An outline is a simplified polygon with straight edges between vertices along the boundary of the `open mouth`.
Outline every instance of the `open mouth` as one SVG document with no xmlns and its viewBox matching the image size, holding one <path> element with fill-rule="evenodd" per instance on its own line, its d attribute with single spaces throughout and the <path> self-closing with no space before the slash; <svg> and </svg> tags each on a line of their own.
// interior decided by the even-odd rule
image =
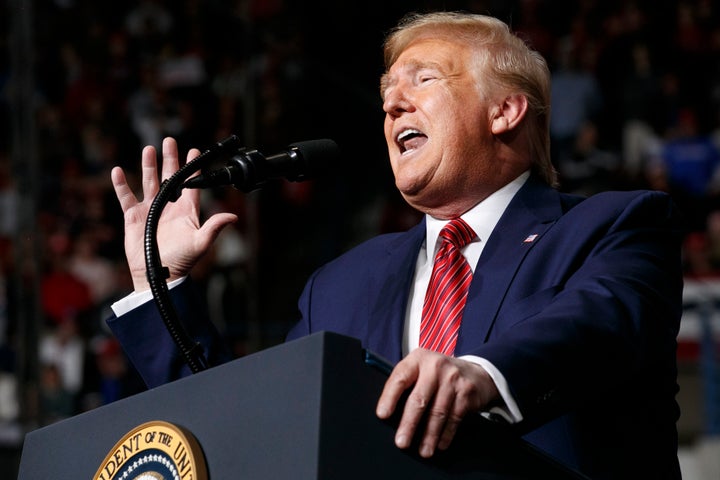
<svg viewBox="0 0 720 480">
<path fill-rule="evenodd" d="M 398 144 L 401 154 L 412 151 L 419 148 L 426 143 L 428 139 L 427 136 L 418 130 L 414 129 L 405 129 L 397 137 L 396 143 Z"/>
</svg>

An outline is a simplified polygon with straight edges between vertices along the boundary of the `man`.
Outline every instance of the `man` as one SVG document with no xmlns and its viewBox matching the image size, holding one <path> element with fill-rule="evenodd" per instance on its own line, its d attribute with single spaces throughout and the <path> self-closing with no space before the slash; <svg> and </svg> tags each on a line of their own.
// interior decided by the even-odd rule
<svg viewBox="0 0 720 480">
<path fill-rule="evenodd" d="M 672 202 L 665 193 L 644 191 L 603 193 L 587 199 L 558 193 L 548 151 L 549 75 L 545 61 L 511 33 L 505 24 L 491 17 L 453 13 L 407 16 L 385 41 L 386 72 L 381 79 L 386 138 L 396 185 L 408 203 L 426 215 L 420 224 L 406 232 L 380 236 L 357 247 L 317 270 L 311 277 L 299 301 L 301 319 L 288 335 L 288 340 L 326 329 L 359 338 L 365 347 L 397 363 L 377 403 L 377 415 L 383 419 L 393 414 L 403 393 L 409 392 L 396 434 L 396 446 L 406 449 L 417 436 L 424 458 L 449 447 L 460 421 L 468 414 L 491 411 L 504 416 L 528 441 L 592 478 L 678 478 L 675 341 L 681 310 L 680 230 Z M 165 214 L 158 239 L 164 264 L 170 268 L 174 297 L 182 316 L 190 320 L 186 275 L 223 226 L 235 220 L 230 213 L 215 214 L 201 226 L 197 219 L 197 192 L 186 192 Z M 128 310 L 118 304 L 110 325 L 149 384 L 163 383 L 179 374 L 170 342 L 151 304 Z M 426 347 L 423 310 L 436 308 L 431 294 L 437 279 L 433 264 L 436 250 L 451 249 L 437 234 L 450 222 L 453 233 L 466 236 L 458 269 L 470 289 L 453 297 L 454 312 L 462 311 L 460 324 L 450 327 L 445 354 Z M 113 170 L 113 182 L 125 216 L 127 254 L 137 292 L 147 289 L 141 239 L 147 209 L 158 188 L 155 151 L 147 146 L 143 153 L 143 202 L 134 197 L 120 169 Z M 176 142 L 167 138 L 163 145 L 163 179 L 179 168 Z M 210 325 L 194 325 L 191 330 L 202 338 L 211 336 Z"/>
</svg>

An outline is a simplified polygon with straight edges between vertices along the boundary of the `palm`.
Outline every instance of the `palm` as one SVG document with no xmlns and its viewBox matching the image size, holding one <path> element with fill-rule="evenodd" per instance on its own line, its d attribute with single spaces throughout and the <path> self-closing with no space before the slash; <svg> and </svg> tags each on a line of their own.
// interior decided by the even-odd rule
<svg viewBox="0 0 720 480">
<path fill-rule="evenodd" d="M 170 268 L 171 278 L 176 278 L 187 274 L 203 252 L 197 250 L 195 239 L 200 228 L 198 214 L 192 200 L 187 197 L 192 193 L 187 191 L 177 202 L 169 203 L 164 208 L 157 226 L 156 239 L 160 254 L 160 259 L 162 263 Z M 146 199 L 125 213 L 125 247 L 128 261 L 134 276 L 145 273 L 145 240 L 146 220 L 150 207 L 152 199 Z M 178 243 L 177 239 L 184 239 Z"/>
<path fill-rule="evenodd" d="M 209 248 L 212 242 L 222 228 L 236 219 L 234 215 L 227 213 L 215 214 L 202 225 L 199 218 L 199 192 L 195 190 L 185 190 L 179 199 L 164 206 L 157 226 L 156 237 L 161 263 L 170 270 L 170 280 L 187 275 L 192 267 Z M 124 214 L 125 224 L 125 246 L 128 263 L 136 290 L 147 289 L 144 241 L 147 216 L 153 201 L 159 190 L 160 183 L 154 147 L 146 147 L 143 152 L 142 167 L 143 200 L 139 201 L 128 185 L 123 171 L 119 168 L 113 169 L 112 178 L 114 188 Z M 177 147 L 174 140 L 166 139 L 163 144 L 163 160 L 162 179 L 168 178 L 178 170 Z M 188 159 L 195 156 L 200 152 L 193 150 L 188 153 Z"/>
</svg>

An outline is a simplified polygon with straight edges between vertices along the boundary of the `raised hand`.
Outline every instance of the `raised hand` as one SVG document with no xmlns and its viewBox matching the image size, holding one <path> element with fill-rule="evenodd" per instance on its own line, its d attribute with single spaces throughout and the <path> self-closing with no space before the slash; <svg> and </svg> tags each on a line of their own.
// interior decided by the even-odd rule
<svg viewBox="0 0 720 480">
<path fill-rule="evenodd" d="M 135 291 L 141 291 L 150 289 L 146 276 L 144 245 L 145 225 L 149 209 L 160 188 L 161 182 L 172 176 L 180 168 L 177 144 L 173 138 L 165 138 L 162 145 L 162 168 L 161 177 L 158 176 L 157 153 L 153 146 L 146 146 L 142 153 L 142 200 L 138 199 L 128 184 L 126 176 L 121 167 L 115 167 L 111 173 L 113 186 L 124 215 L 125 241 L 125 249 Z M 169 268 L 171 280 L 186 276 L 202 255 L 207 252 L 220 231 L 227 225 L 236 221 L 238 216 L 230 213 L 218 213 L 213 215 L 201 225 L 199 211 L 200 190 L 186 189 L 177 201 L 167 203 L 158 222 L 157 241 L 162 265 Z M 201 151 L 191 148 L 186 157 L 188 161 L 198 156 Z"/>
</svg>

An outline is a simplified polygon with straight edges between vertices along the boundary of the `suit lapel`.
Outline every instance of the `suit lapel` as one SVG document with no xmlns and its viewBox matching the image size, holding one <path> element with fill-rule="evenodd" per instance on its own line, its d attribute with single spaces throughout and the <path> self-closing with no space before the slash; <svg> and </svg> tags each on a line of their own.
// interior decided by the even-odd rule
<svg viewBox="0 0 720 480">
<path fill-rule="evenodd" d="M 406 308 L 411 284 L 419 251 L 425 236 L 425 219 L 406 233 L 395 240 L 388 246 L 386 254 L 386 262 L 378 267 L 370 286 L 369 299 L 374 299 L 374 303 L 369 306 L 368 331 L 367 346 L 372 350 L 394 363 L 400 360 L 402 356 L 402 342 Z"/>
<path fill-rule="evenodd" d="M 478 345 L 478 340 L 485 342 L 510 285 L 526 255 L 558 217 L 562 212 L 557 192 L 553 189 L 531 177 L 512 200 L 493 231 L 483 251 L 476 267 L 464 312 L 455 355 L 464 354 Z"/>
</svg>

